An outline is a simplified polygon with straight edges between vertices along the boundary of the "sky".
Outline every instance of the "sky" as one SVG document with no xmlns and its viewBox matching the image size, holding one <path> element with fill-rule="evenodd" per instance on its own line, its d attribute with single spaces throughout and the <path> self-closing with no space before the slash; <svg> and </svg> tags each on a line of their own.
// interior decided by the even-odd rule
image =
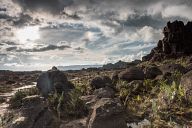
<svg viewBox="0 0 192 128">
<path fill-rule="evenodd" d="M 92 65 L 99 64 L 114 63 L 120 60 L 129 62 L 137 59 L 141 59 L 144 55 L 148 54 L 153 47 L 155 47 L 158 41 L 163 38 L 162 30 L 168 21 L 181 20 L 185 22 L 192 20 L 192 0 L 109 0 L 0 0 L 0 70 L 46 70 L 54 66 L 81 65 Z"/>
</svg>

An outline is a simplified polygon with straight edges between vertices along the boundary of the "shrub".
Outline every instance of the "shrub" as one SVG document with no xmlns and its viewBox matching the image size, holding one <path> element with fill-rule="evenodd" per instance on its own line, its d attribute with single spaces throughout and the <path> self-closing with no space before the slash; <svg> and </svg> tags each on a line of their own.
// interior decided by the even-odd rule
<svg viewBox="0 0 192 128">
<path fill-rule="evenodd" d="M 88 114 L 88 109 L 85 105 L 84 103 L 80 98 L 80 92 L 78 90 L 74 90 L 69 93 L 62 92 L 62 94 L 56 93 L 48 97 L 48 103 L 51 110 L 56 113 L 59 118 L 78 118 L 84 116 Z"/>
<path fill-rule="evenodd" d="M 160 102 L 161 100 L 165 100 L 163 101 L 167 103 L 166 104 L 168 107 L 172 107 L 170 106 L 174 104 L 171 104 L 177 102 L 177 104 L 182 104 L 182 103 L 185 99 L 184 94 L 184 90 L 177 82 L 173 81 L 171 85 L 167 84 L 166 81 L 161 81 L 160 84 L 160 94 L 159 92 L 160 96 L 159 98 Z"/>
</svg>

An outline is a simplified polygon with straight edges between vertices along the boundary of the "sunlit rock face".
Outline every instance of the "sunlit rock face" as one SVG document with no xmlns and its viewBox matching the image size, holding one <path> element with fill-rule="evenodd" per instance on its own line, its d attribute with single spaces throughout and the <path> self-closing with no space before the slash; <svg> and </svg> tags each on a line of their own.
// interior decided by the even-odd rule
<svg viewBox="0 0 192 128">
<path fill-rule="evenodd" d="M 144 62 L 146 60 L 161 60 L 165 57 L 174 57 L 181 56 L 185 55 L 192 54 L 192 36 L 191 38 L 192 32 L 192 22 L 188 22 L 185 26 L 184 23 L 181 21 L 176 21 L 172 22 L 168 22 L 166 26 L 165 26 L 163 30 L 164 38 L 158 42 L 157 47 L 156 47 L 153 49 L 152 49 L 151 53 L 144 57 L 143 58 Z"/>
<path fill-rule="evenodd" d="M 74 87 L 72 83 L 70 83 L 64 73 L 60 71 L 55 67 L 52 68 L 52 69 L 46 72 L 41 74 L 38 79 L 37 82 L 37 87 L 42 95 L 42 96 L 47 97 L 49 93 L 56 91 L 58 93 L 60 93 L 64 91 L 65 92 L 67 92 L 73 89 Z"/>
</svg>

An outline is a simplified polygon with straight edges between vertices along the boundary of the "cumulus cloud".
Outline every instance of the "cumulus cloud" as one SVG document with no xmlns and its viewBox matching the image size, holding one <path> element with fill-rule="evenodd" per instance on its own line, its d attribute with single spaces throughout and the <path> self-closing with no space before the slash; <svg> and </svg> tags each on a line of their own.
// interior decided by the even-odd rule
<svg viewBox="0 0 192 128">
<path fill-rule="evenodd" d="M 139 41 L 147 43 L 152 43 L 150 42 L 156 43 L 157 41 L 158 40 L 162 38 L 163 36 L 162 37 L 162 33 L 161 29 L 159 29 L 157 30 L 149 26 L 144 26 L 143 28 L 136 30 L 137 31 L 128 35 L 127 36 L 128 39 L 133 42 L 135 41 Z"/>
<path fill-rule="evenodd" d="M 185 5 L 172 5 L 174 6 L 169 6 L 164 9 L 164 11 L 162 11 L 162 16 L 165 17 L 178 17 L 185 18 L 191 20 L 192 20 L 192 16 L 191 13 L 192 15 L 192 10 L 191 6 Z"/>
</svg>

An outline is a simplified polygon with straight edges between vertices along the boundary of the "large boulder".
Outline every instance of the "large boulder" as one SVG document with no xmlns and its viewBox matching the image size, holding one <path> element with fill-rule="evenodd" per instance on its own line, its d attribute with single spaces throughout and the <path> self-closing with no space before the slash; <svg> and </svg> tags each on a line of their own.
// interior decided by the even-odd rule
<svg viewBox="0 0 192 128">
<path fill-rule="evenodd" d="M 23 105 L 23 107 L 18 110 L 20 111 L 12 111 L 13 117 L 14 118 L 9 118 L 9 122 L 3 127 L 7 128 L 45 128 L 49 127 L 51 128 L 58 127 L 58 121 L 55 117 L 54 115 L 48 108 L 44 103 L 44 99 L 38 96 L 29 96 L 22 99 Z"/>
<path fill-rule="evenodd" d="M 140 80 L 144 80 L 145 74 L 144 76 L 144 72 L 139 68 L 135 67 L 132 67 L 128 68 L 128 69 L 124 71 L 119 74 L 119 79 L 126 80 L 127 81 Z"/>
<path fill-rule="evenodd" d="M 52 92 L 53 91 L 58 91 L 56 92 L 61 93 L 63 91 L 67 92 L 74 88 L 73 84 L 69 82 L 65 74 L 54 67 L 52 69 L 46 72 L 42 73 L 39 77 L 37 81 L 37 87 L 42 95 L 45 97 L 49 95 L 48 94 Z"/>
<path fill-rule="evenodd" d="M 153 79 L 157 76 L 162 74 L 161 70 L 157 67 L 155 66 L 151 66 L 153 67 L 147 67 L 144 69 L 145 77 L 148 79 Z"/>
<path fill-rule="evenodd" d="M 191 71 L 187 73 L 182 76 L 180 85 L 182 86 L 185 92 L 185 94 L 186 98 L 192 102 L 192 71 Z"/>
<path fill-rule="evenodd" d="M 118 99 L 105 98 L 101 98 L 95 105 L 93 108 L 92 114 L 90 116 L 88 123 L 88 128 L 124 128 L 128 127 L 126 125 L 125 116 L 125 112 L 123 108 L 123 107 Z"/>
<path fill-rule="evenodd" d="M 91 85 L 92 90 L 106 87 L 107 86 L 113 87 L 113 83 L 111 79 L 107 76 L 102 76 L 104 77 L 97 77 L 93 78 L 90 82 L 90 87 Z"/>
</svg>

